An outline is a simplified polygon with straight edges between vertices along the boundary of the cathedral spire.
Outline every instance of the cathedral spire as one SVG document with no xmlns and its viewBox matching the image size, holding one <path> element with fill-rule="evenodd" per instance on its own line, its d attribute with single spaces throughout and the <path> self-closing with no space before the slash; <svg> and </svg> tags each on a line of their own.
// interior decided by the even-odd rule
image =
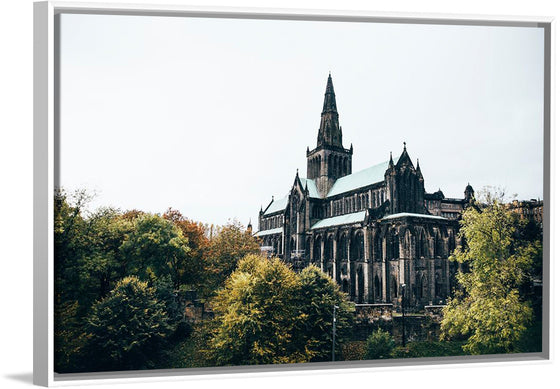
<svg viewBox="0 0 560 389">
<path fill-rule="evenodd" d="M 329 72 L 324 99 L 323 109 L 321 115 L 321 122 L 318 134 L 317 146 L 321 146 L 328 145 L 342 148 L 342 132 L 339 124 L 339 120 L 334 89 L 331 75 Z"/>
<path fill-rule="evenodd" d="M 328 112 L 332 112 L 337 113 L 336 101 L 335 96 L 333 84 L 331 75 L 329 72 L 325 94 L 323 109 L 322 114 L 324 114 Z"/>
</svg>

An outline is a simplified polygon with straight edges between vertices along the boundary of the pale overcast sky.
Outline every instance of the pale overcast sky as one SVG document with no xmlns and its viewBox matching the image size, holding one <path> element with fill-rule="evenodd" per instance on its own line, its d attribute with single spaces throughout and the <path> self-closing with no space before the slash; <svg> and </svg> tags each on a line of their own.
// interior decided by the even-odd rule
<svg viewBox="0 0 560 389">
<path fill-rule="evenodd" d="M 390 150 L 397 159 L 404 140 L 414 163 L 419 158 L 428 193 L 441 189 L 447 197 L 462 197 L 467 181 L 477 190 L 487 185 L 499 186 L 522 199 L 543 198 L 543 98 L 544 30 L 534 28 L 450 26 L 328 22 L 240 20 L 135 16 L 61 15 L 61 185 L 67 189 L 84 188 L 99 193 L 92 206 L 104 205 L 162 213 L 170 206 L 181 211 L 186 217 L 207 223 L 223 224 L 234 217 L 244 224 L 251 218 L 255 227 L 260 206 L 289 192 L 297 169 L 306 174 L 306 147 L 315 148 L 327 76 L 332 74 L 345 147 L 354 146 L 353 168 L 355 172 L 388 159 Z"/>
</svg>

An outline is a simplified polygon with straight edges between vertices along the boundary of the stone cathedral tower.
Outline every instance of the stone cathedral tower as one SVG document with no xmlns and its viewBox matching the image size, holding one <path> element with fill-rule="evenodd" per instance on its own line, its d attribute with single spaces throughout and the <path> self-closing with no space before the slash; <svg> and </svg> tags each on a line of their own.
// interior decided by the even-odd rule
<svg viewBox="0 0 560 389">
<path fill-rule="evenodd" d="M 394 161 L 391 153 L 389 160 L 375 164 L 357 172 L 352 171 L 353 148 L 344 148 L 332 78 L 329 73 L 327 82 L 316 147 L 312 150 L 307 149 L 307 178 L 296 173 L 289 191 L 284 197 L 273 199 L 259 214 L 259 230 L 254 235 L 262 239 L 261 250 L 269 255 L 279 256 L 297 271 L 313 263 L 340 285 L 353 302 L 362 303 L 381 303 L 399 306 L 404 296 L 409 306 L 419 309 L 445 301 L 452 289 L 456 265 L 447 258 L 460 243 L 459 230 L 461 213 L 472 201 L 474 190 L 468 185 L 462 198 L 448 198 L 440 191 L 426 194 L 423 174 L 417 160 L 415 165 L 410 157 L 405 143 L 399 158 Z"/>
<path fill-rule="evenodd" d="M 314 180 L 320 196 L 324 198 L 332 187 L 335 181 L 339 178 L 348 175 L 352 173 L 352 160 L 353 148 L 345 149 L 342 143 L 342 129 L 339 123 L 339 117 L 336 104 L 336 100 L 331 76 L 329 73 L 324 99 L 323 109 L 321 115 L 321 120 L 317 140 L 317 147 L 311 151 L 307 150 L 307 178 Z"/>
</svg>

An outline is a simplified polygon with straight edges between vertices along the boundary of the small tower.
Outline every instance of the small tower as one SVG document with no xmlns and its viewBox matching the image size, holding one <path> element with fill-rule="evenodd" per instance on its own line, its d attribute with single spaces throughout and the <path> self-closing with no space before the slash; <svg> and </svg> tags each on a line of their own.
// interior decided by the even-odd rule
<svg viewBox="0 0 560 389">
<path fill-rule="evenodd" d="M 351 174 L 352 170 L 352 162 L 353 146 L 349 149 L 344 148 L 342 142 L 342 129 L 339 123 L 339 117 L 331 74 L 329 73 L 324 99 L 323 109 L 321 115 L 321 120 L 317 138 L 317 147 L 311 151 L 307 150 L 307 178 L 315 180 L 320 196 L 325 197 L 336 180 L 341 177 Z"/>
<path fill-rule="evenodd" d="M 468 203 L 470 203 L 474 201 L 475 200 L 474 191 L 473 187 L 468 183 L 465 189 L 464 194 L 464 200 Z"/>
<path fill-rule="evenodd" d="M 406 146 L 406 142 L 403 142 L 403 151 L 396 164 L 393 163 L 392 153 L 391 155 L 388 168 L 385 174 L 385 179 L 387 187 L 388 199 L 390 202 L 390 213 L 394 214 L 399 213 L 418 213 L 423 214 L 427 212 L 424 205 L 424 181 L 418 161 L 415 168 L 408 154 Z"/>
<path fill-rule="evenodd" d="M 247 229 L 246 230 L 248 234 L 252 235 L 252 230 L 253 232 L 252 227 L 251 220 L 249 220 L 249 222 L 247 226 Z"/>
</svg>

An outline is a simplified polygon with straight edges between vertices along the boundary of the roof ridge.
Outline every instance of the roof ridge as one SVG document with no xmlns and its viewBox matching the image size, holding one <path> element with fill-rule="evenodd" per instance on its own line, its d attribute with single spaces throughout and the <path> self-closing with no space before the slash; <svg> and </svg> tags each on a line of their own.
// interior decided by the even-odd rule
<svg viewBox="0 0 560 389">
<path fill-rule="evenodd" d="M 347 177 L 352 175 L 360 173 L 370 169 L 374 167 L 377 167 L 383 165 L 388 165 L 389 161 L 389 160 L 376 164 L 372 165 L 366 168 L 364 168 L 360 170 L 343 177 L 339 177 L 342 178 Z"/>
<path fill-rule="evenodd" d="M 384 181 L 384 175 L 388 167 L 389 161 L 384 161 L 359 171 L 339 178 L 334 182 L 332 187 L 327 194 L 326 198 L 354 190 L 380 182 Z M 373 174 L 367 176 L 363 173 L 368 173 L 368 171 Z M 359 182 L 352 183 L 354 180 Z M 373 171 L 375 171 L 375 175 L 374 177 Z"/>
</svg>

